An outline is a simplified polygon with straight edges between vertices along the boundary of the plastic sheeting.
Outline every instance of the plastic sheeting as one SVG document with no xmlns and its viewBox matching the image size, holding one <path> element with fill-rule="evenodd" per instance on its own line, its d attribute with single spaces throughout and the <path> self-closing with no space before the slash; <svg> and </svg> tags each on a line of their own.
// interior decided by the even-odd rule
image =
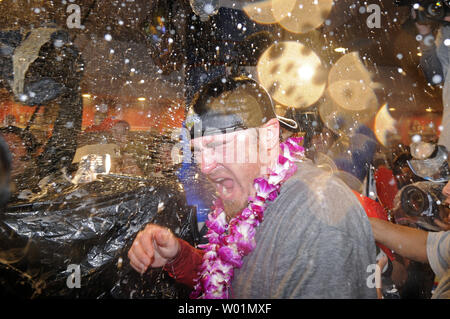
<svg viewBox="0 0 450 319">
<path fill-rule="evenodd" d="M 127 254 L 129 248 L 138 232 L 148 223 L 154 223 L 168 227 L 178 236 L 193 244 L 198 238 L 195 214 L 195 209 L 187 206 L 182 186 L 175 180 L 159 179 L 147 180 L 126 176 L 104 176 L 94 182 L 76 186 L 62 179 L 47 182 L 39 194 L 33 194 L 27 201 L 15 200 L 0 215 L 0 295 L 27 298 L 63 297 L 102 298 L 187 298 L 189 292 L 186 287 L 179 285 L 161 269 L 150 269 L 142 276 L 131 268 Z M 69 265 L 80 265 L 80 288 L 69 288 L 68 279 L 73 272 Z"/>
</svg>

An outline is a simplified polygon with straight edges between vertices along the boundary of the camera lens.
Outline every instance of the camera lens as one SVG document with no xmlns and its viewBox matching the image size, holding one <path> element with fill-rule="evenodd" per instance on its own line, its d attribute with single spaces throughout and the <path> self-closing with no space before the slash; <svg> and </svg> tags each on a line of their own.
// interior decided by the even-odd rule
<svg viewBox="0 0 450 319">
<path fill-rule="evenodd" d="M 433 17 L 437 18 L 441 18 L 445 16 L 445 8 L 442 2 L 440 1 L 436 1 L 438 2 L 433 2 L 427 5 L 426 10 L 427 14 Z"/>
<path fill-rule="evenodd" d="M 406 186 L 402 193 L 402 207 L 405 212 L 409 215 L 414 216 L 419 216 L 422 212 L 427 210 L 430 204 L 426 193 L 414 186 Z"/>
</svg>

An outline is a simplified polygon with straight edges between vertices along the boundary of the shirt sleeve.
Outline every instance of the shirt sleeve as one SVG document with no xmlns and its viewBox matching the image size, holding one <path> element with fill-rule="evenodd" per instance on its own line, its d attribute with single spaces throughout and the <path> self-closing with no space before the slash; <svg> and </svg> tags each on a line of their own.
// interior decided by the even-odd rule
<svg viewBox="0 0 450 319">
<path fill-rule="evenodd" d="M 172 277 L 178 282 L 186 285 L 192 288 L 194 287 L 195 283 L 194 281 L 198 275 L 197 273 L 200 265 L 201 265 L 204 252 L 203 250 L 197 249 L 192 246 L 184 240 L 178 238 L 180 246 L 180 251 L 177 257 L 172 261 L 164 266 L 164 270 L 166 270 L 169 274 Z"/>
<path fill-rule="evenodd" d="M 427 238 L 427 255 L 429 263 L 432 269 L 438 278 L 442 278 L 450 268 L 450 231 L 440 232 L 429 232 Z"/>
<path fill-rule="evenodd" d="M 450 269 L 449 269 L 444 276 L 440 278 L 439 283 L 435 291 L 433 292 L 432 299 L 450 299 Z"/>
</svg>

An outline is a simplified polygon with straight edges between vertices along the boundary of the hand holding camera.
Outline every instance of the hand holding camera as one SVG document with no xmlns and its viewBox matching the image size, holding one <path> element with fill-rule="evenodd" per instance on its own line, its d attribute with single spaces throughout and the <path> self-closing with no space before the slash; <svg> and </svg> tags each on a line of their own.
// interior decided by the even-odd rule
<svg viewBox="0 0 450 319">
<path fill-rule="evenodd" d="M 450 0 L 439 1 L 437 0 L 425 0 L 421 1 L 413 0 L 397 0 L 396 3 L 399 6 L 410 6 L 412 10 L 412 16 L 416 23 L 420 25 L 426 25 L 435 22 L 442 24 L 449 24 L 450 20 Z M 423 34 L 428 34 L 426 33 L 420 33 Z"/>
<path fill-rule="evenodd" d="M 402 186 L 395 199 L 395 218 L 397 223 L 404 224 L 414 225 L 429 231 L 437 231 L 450 229 L 450 224 L 448 223 L 450 198 L 450 172 L 448 156 L 448 151 L 444 146 L 431 144 L 431 143 L 420 142 L 418 143 L 412 143 L 410 147 L 410 155 L 412 158 L 408 160 L 403 164 L 412 174 L 413 178 L 410 183 Z"/>
</svg>

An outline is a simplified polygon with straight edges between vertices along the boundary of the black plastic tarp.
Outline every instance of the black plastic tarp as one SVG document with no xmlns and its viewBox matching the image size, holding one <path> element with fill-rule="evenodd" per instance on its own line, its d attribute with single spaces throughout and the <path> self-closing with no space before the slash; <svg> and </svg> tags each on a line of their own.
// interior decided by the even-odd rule
<svg viewBox="0 0 450 319">
<path fill-rule="evenodd" d="M 123 176 L 104 176 L 88 184 L 74 185 L 66 181 L 48 182 L 41 192 L 24 201 L 16 200 L 0 213 L 0 295 L 27 298 L 65 297 L 98 298 L 186 298 L 189 292 L 187 288 L 177 284 L 161 269 L 149 270 L 142 276 L 131 268 L 127 255 L 128 250 L 138 232 L 148 223 L 154 223 L 168 227 L 178 236 L 194 245 L 198 235 L 194 208 L 188 207 L 181 184 L 176 180 L 159 179 L 147 180 Z M 69 288 L 68 279 L 73 272 L 69 265 L 79 265 L 81 288 Z"/>
</svg>

